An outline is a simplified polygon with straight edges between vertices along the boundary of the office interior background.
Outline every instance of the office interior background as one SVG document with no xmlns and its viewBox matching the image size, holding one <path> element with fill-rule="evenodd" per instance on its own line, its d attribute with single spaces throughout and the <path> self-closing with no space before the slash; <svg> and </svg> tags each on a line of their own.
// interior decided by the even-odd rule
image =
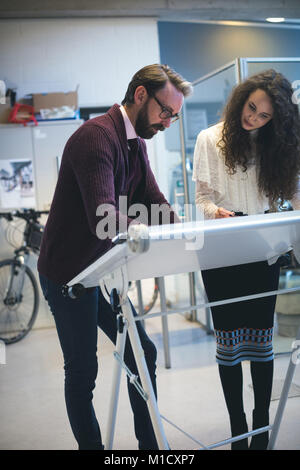
<svg viewBox="0 0 300 470">
<path fill-rule="evenodd" d="M 0 78 L 8 88 L 14 90 L 17 102 L 30 103 L 31 94 L 77 91 L 80 117 L 74 120 L 46 122 L 39 121 L 38 126 L 0 123 L 0 170 L 5 170 L 8 161 L 32 161 L 33 187 L 33 206 L 40 211 L 49 209 L 57 178 L 59 163 L 66 140 L 84 120 L 100 113 L 122 100 L 131 77 L 139 68 L 152 63 L 166 63 L 190 81 L 197 83 L 195 96 L 202 96 L 201 112 L 196 114 L 192 96 L 183 109 L 184 135 L 182 140 L 178 123 L 146 143 L 152 168 L 162 191 L 171 203 L 184 204 L 183 172 L 189 177 L 188 198 L 193 202 L 193 187 L 190 179 L 193 147 L 197 132 L 219 119 L 225 101 L 238 76 L 239 58 L 258 59 L 259 68 L 277 67 L 293 81 L 300 80 L 300 4 L 296 1 L 212 1 L 207 5 L 205 1 L 124 1 L 96 2 L 88 0 L 79 9 L 78 2 L 65 0 L 48 2 L 9 2 L 5 0 L 0 4 Z M 0 364 L 0 449 L 76 449 L 64 409 L 62 363 L 52 315 L 40 292 L 39 312 L 32 331 L 22 341 L 5 347 L 5 364 Z M 190 313 L 170 316 L 168 320 L 171 364 L 166 368 L 161 322 L 158 316 L 146 322 L 146 328 L 159 350 L 158 381 L 162 407 L 176 419 L 184 422 L 189 434 L 194 433 L 207 444 L 229 437 L 229 428 L 214 357 L 214 341 L 207 312 L 200 309 L 192 319 Z M 300 449 L 300 376 L 297 368 L 278 439 L 278 449 Z M 107 409 L 98 396 L 109 396 L 112 355 L 112 346 L 101 336 L 99 349 L 102 361 L 95 396 L 95 406 L 104 429 Z M 272 410 L 274 416 L 292 344 L 295 339 L 296 325 L 292 333 L 277 334 L 275 343 L 278 373 L 275 377 Z M 133 430 L 127 430 L 127 421 L 132 422 L 126 390 L 123 383 L 115 442 L 115 449 L 135 449 Z M 173 308 L 185 306 L 190 300 L 190 279 L 188 274 L 165 277 L 167 303 Z M 166 424 L 173 448 L 196 448 L 197 444 Z M 13 249 L 6 239 L 7 222 L 0 219 L 0 259 L 12 257 Z M 142 294 L 146 303 L 152 299 L 154 280 L 142 281 Z M 1 190 L 1 211 L 16 207 L 14 202 L 6 201 Z M 202 298 L 201 279 L 196 275 L 195 297 Z M 251 410 L 251 386 L 245 382 L 245 393 Z M 267 22 L 266 17 L 284 17 L 286 21 L 279 23 Z M 32 256 L 29 264 L 36 274 L 36 257 Z M 133 285 L 131 294 L 138 308 L 137 291 Z M 160 311 L 160 297 L 151 311 Z M 186 153 L 185 170 L 182 161 L 182 151 Z M 22 235 L 16 230 L 16 244 Z"/>
</svg>

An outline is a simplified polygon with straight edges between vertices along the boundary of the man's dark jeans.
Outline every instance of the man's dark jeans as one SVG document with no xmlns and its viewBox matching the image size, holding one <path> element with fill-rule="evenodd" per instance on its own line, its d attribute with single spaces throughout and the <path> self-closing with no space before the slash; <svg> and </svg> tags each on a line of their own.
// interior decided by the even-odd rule
<svg viewBox="0 0 300 470">
<path fill-rule="evenodd" d="M 101 435 L 92 402 L 98 368 L 97 355 L 97 325 L 101 328 L 114 344 L 117 334 L 116 315 L 98 287 L 89 289 L 80 297 L 76 299 L 71 299 L 62 295 L 61 286 L 40 275 L 40 282 L 45 297 L 54 316 L 60 342 L 64 357 L 65 379 L 65 398 L 68 415 L 72 430 L 80 449 L 103 449 Z M 157 445 L 146 403 L 133 385 L 128 382 L 129 397 L 134 416 L 134 424 L 135 432 L 139 445 L 139 449 L 157 449 Z M 156 348 L 145 332 L 141 324 L 137 321 L 137 326 L 154 390 L 156 395 Z M 133 373 L 138 375 L 137 369 L 130 342 L 127 336 L 124 356 L 126 364 Z"/>
</svg>

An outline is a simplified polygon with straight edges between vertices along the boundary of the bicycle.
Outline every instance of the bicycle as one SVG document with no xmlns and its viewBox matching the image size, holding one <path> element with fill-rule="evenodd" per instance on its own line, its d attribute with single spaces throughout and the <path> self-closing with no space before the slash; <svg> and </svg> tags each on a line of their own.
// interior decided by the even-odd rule
<svg viewBox="0 0 300 470">
<path fill-rule="evenodd" d="M 0 213 L 0 218 L 6 219 L 9 223 L 13 221 L 14 217 L 25 220 L 25 227 L 22 231 L 22 243 L 20 247 L 15 249 L 13 258 L 0 261 L 0 339 L 6 344 L 10 344 L 19 341 L 26 336 L 33 326 L 37 316 L 39 305 L 39 291 L 37 282 L 34 274 L 28 265 L 29 259 L 31 253 L 38 254 L 42 238 L 44 227 L 38 222 L 42 214 L 48 214 L 50 211 L 36 211 L 33 209 L 25 209 L 21 211 L 6 212 Z"/>
</svg>

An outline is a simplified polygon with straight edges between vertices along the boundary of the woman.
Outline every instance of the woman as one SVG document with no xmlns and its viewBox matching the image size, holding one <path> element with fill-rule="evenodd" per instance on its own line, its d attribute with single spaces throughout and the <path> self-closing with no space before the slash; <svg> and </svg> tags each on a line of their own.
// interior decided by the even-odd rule
<svg viewBox="0 0 300 470">
<path fill-rule="evenodd" d="M 279 201 L 290 200 L 294 209 L 300 209 L 300 198 L 298 192 L 298 185 L 300 169 L 300 123 L 298 107 L 292 100 L 293 90 L 288 80 L 281 74 L 273 70 L 268 70 L 249 78 L 234 89 L 225 109 L 223 121 L 199 133 L 195 148 L 193 178 L 196 183 L 196 203 L 204 212 L 205 218 L 221 218 L 242 215 L 261 214 L 273 210 Z M 229 414 L 232 437 L 249 431 L 244 411 L 242 391 L 243 386 L 242 361 L 249 359 L 254 392 L 253 429 L 269 425 L 269 413 L 273 376 L 273 357 L 272 338 L 276 295 L 243 302 L 233 303 L 212 308 L 212 312 L 217 346 L 216 356 L 225 399 Z M 237 266 L 202 271 L 203 282 L 210 302 L 278 289 L 279 267 L 278 261 L 270 266 L 267 261 Z M 268 444 L 268 431 L 252 437 L 250 449 L 266 449 Z M 233 449 L 248 449 L 248 439 L 244 439 L 231 444 Z"/>
</svg>

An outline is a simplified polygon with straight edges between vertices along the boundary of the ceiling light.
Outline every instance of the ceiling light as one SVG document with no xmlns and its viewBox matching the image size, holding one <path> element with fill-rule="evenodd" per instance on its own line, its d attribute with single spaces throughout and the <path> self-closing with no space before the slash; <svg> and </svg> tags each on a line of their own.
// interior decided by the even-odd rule
<svg viewBox="0 0 300 470">
<path fill-rule="evenodd" d="M 286 21 L 285 20 L 285 18 L 281 17 L 275 18 L 277 17 L 268 17 L 267 19 L 266 17 L 266 21 L 274 23 L 278 23 Z"/>
</svg>

